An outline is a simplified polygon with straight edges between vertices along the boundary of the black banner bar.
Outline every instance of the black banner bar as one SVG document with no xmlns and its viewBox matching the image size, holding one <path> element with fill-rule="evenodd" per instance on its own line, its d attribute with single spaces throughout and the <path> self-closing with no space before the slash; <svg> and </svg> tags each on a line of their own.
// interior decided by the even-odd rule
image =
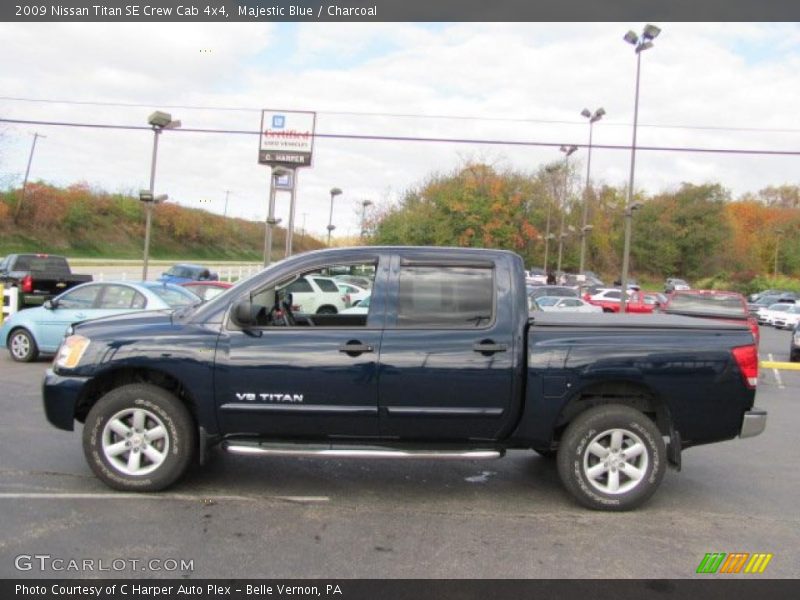
<svg viewBox="0 0 800 600">
<path fill-rule="evenodd" d="M 276 22 L 282 21 L 303 22 L 443 22 L 567 22 L 658 21 L 787 22 L 800 21 L 800 3 L 795 0 L 435 0 L 142 0 L 4 0 L 0 5 L 0 21 L 39 22 Z"/>
<path fill-rule="evenodd" d="M 679 580 L 347 580 L 110 580 L 1 580 L 0 595 L 3 599 L 78 600 L 97 598 L 104 600 L 212 600 L 252 600 L 257 599 L 294 600 L 479 600 L 561 600 L 565 598 L 631 600 L 664 600 L 754 598 L 761 600 L 781 600 L 800 596 L 800 582 L 796 580 L 770 580 L 710 575 L 707 579 Z"/>
</svg>

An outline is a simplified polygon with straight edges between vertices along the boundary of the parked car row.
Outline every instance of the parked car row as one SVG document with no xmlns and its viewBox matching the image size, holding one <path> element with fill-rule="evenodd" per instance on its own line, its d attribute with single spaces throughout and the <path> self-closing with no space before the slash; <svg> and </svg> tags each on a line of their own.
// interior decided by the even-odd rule
<svg viewBox="0 0 800 600">
<path fill-rule="evenodd" d="M 144 282 L 92 282 L 77 286 L 52 299 L 46 300 L 42 306 L 18 312 L 6 319 L 0 327 L 0 346 L 6 346 L 12 359 L 19 362 L 29 362 L 35 360 L 41 352 L 47 354 L 56 352 L 68 328 L 77 323 L 91 319 L 144 311 L 171 310 L 197 304 L 203 301 L 195 294 L 180 285 L 148 281 Z"/>
</svg>

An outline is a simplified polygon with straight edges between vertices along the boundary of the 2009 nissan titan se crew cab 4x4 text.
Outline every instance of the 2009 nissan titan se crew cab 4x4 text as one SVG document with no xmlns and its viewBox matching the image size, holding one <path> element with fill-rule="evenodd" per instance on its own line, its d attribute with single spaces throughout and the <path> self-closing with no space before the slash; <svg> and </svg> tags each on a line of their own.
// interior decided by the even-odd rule
<svg viewBox="0 0 800 600">
<path fill-rule="evenodd" d="M 557 459 L 558 472 L 567 490 L 583 505 L 595 509 L 624 510 L 639 506 L 657 490 L 668 463 L 679 468 L 682 448 L 762 433 L 767 412 L 753 408 L 758 371 L 757 349 L 746 325 L 664 315 L 642 318 L 628 315 L 528 314 L 523 261 L 511 252 L 481 249 L 364 247 L 309 252 L 281 261 L 202 305 L 173 312 L 152 312 L 94 320 L 73 326 L 43 384 L 46 415 L 54 426 L 71 431 L 76 420 L 84 423 L 83 444 L 87 460 L 98 477 L 117 490 L 157 491 L 177 481 L 194 459 L 202 464 L 211 445 L 220 443 L 230 452 L 251 455 L 414 458 L 495 458 L 510 449 L 531 449 Z M 372 279 L 372 294 L 367 314 L 299 314 L 287 288 L 301 276 L 313 273 L 328 275 L 349 273 Z"/>
</svg>

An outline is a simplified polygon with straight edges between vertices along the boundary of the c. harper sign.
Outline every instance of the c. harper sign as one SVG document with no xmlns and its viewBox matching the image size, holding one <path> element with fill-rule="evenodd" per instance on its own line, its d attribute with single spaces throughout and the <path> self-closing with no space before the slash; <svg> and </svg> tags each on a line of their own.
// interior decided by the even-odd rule
<svg viewBox="0 0 800 600">
<path fill-rule="evenodd" d="M 296 111 L 262 110 L 262 116 L 259 155 L 259 163 L 264 164 L 294 167 L 311 165 L 313 148 L 316 112 Z"/>
</svg>

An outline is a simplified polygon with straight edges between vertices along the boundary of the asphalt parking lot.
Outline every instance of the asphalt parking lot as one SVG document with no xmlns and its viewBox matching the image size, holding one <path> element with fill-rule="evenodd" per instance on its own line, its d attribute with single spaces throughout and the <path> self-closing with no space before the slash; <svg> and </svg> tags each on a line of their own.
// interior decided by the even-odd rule
<svg viewBox="0 0 800 600">
<path fill-rule="evenodd" d="M 800 484 L 800 448 L 796 442 L 800 424 L 800 372 L 762 370 L 757 405 L 770 411 L 767 431 L 762 436 L 691 449 L 683 454 L 683 472 L 669 471 L 659 491 L 648 504 L 636 512 L 619 514 L 591 512 L 577 506 L 561 487 L 553 462 L 530 453 L 514 452 L 502 460 L 486 462 L 338 461 L 239 457 L 217 453 L 208 468 L 197 470 L 166 494 L 134 495 L 115 493 L 96 480 L 84 461 L 79 433 L 54 430 L 44 419 L 39 388 L 48 361 L 18 365 L 0 350 L 0 409 L 3 415 L 0 443 L 0 577 L 98 577 L 102 576 L 320 578 L 690 578 L 707 552 L 766 552 L 775 554 L 763 577 L 794 578 L 800 576 L 800 512 L 796 508 Z M 788 360 L 789 332 L 762 330 L 761 359 Z M 41 570 L 37 559 L 18 559 L 19 555 L 94 561 L 94 571 Z M 193 561 L 192 568 L 170 570 L 169 560 Z M 144 568 L 131 560 L 162 560 Z M 100 561 L 112 570 L 99 573 Z M 741 574 L 724 577 L 760 577 Z"/>
</svg>

